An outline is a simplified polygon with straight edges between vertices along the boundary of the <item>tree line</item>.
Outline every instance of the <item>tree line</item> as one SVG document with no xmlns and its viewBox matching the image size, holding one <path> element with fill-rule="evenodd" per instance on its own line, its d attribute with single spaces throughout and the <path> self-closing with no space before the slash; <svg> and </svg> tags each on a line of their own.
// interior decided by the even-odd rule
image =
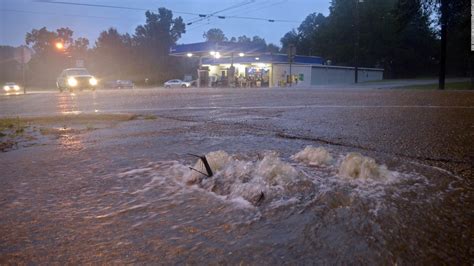
<svg viewBox="0 0 474 266">
<path fill-rule="evenodd" d="M 329 14 L 312 13 L 296 28 L 286 33 L 281 39 L 281 47 L 267 42 L 258 36 L 227 37 L 221 29 L 214 28 L 204 32 L 203 39 L 209 41 L 224 41 L 264 45 L 269 53 L 286 53 L 290 45 L 296 46 L 297 54 L 303 55 L 322 56 L 329 64 L 340 65 L 385 68 L 385 78 L 406 78 L 437 75 L 442 57 L 441 49 L 444 37 L 447 52 L 446 63 L 447 75 L 460 76 L 470 76 L 472 63 L 469 38 L 470 34 L 470 2 L 466 0 L 449 1 L 442 0 L 331 0 Z M 133 34 L 122 34 L 113 28 L 103 31 L 93 45 L 85 38 L 73 39 L 73 31 L 65 27 L 51 32 L 45 28 L 35 29 L 26 34 L 25 42 L 33 48 L 35 53 L 28 67 L 29 78 L 37 83 L 51 84 L 62 69 L 75 64 L 75 60 L 83 59 L 87 68 L 93 73 L 103 79 L 131 79 L 138 83 L 147 79 L 150 84 L 163 82 L 168 79 L 180 77 L 187 73 L 194 74 L 197 66 L 197 60 L 169 56 L 169 48 L 176 43 L 186 31 L 186 26 L 181 17 L 174 18 L 171 10 L 159 8 L 157 13 L 146 11 L 146 24 L 137 26 Z M 1 66 L 3 70 L 0 79 L 4 80 L 15 75 L 15 70 L 4 64 L 12 64 L 6 58 L 12 52 L 12 47 L 0 47 Z M 58 41 L 63 43 L 64 48 L 61 52 L 54 46 Z M 443 24 L 448 35 L 442 35 Z"/>
<path fill-rule="evenodd" d="M 185 25 L 181 17 L 174 18 L 171 10 L 164 8 L 159 8 L 157 13 L 149 11 L 145 13 L 146 20 L 145 24 L 137 26 L 133 35 L 119 33 L 114 27 L 101 32 L 91 49 L 89 40 L 85 38 L 74 39 L 73 31 L 68 28 L 60 28 L 55 31 L 50 31 L 44 27 L 39 29 L 34 29 L 26 34 L 25 41 L 34 51 L 33 59 L 28 63 L 28 79 L 30 84 L 39 85 L 52 85 L 62 69 L 75 66 L 78 60 L 83 61 L 89 71 L 103 80 L 122 79 L 130 79 L 139 83 L 147 80 L 149 84 L 160 83 L 167 79 L 196 71 L 190 64 L 182 59 L 169 56 L 169 48 L 178 41 L 185 32 Z M 11 67 L 16 64 L 12 59 L 13 49 L 9 47 L 0 47 L 0 55 L 10 59 L 1 61 L 2 69 L 7 65 Z M 18 78 L 19 74 L 8 73 L 4 72 L 0 78 L 6 81 L 8 77 Z M 57 43 L 61 43 L 62 47 L 57 47 Z"/>
<path fill-rule="evenodd" d="M 291 43 L 296 45 L 297 53 L 307 55 L 317 55 L 329 60 L 334 64 L 354 66 L 356 44 L 358 44 L 357 55 L 358 65 L 368 67 L 379 67 L 384 68 L 386 78 L 409 78 L 423 76 L 434 76 L 438 74 L 441 52 L 440 22 L 442 17 L 440 5 L 444 3 L 445 9 L 444 15 L 447 21 L 447 66 L 448 74 L 458 76 L 466 76 L 470 71 L 470 59 L 471 55 L 469 38 L 470 34 L 470 1 L 464 0 L 448 1 L 444 0 L 332 0 L 329 15 L 313 13 L 306 17 L 299 27 L 285 34 L 281 40 L 283 53 Z"/>
</svg>

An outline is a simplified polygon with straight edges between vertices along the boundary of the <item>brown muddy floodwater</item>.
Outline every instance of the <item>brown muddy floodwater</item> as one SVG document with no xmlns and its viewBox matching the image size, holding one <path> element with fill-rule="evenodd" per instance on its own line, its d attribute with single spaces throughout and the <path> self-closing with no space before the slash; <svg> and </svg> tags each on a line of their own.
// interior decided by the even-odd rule
<svg viewBox="0 0 474 266">
<path fill-rule="evenodd" d="M 25 182 L 19 187 L 6 189 L 2 201 L 2 242 L 0 246 L 2 263 L 30 262 L 35 263 L 128 263 L 205 264 L 212 263 L 235 264 L 328 264 L 351 263 L 376 264 L 404 264 L 414 262 L 436 263 L 443 262 L 455 264 L 469 262 L 471 240 L 469 220 L 463 207 L 467 200 L 467 193 L 458 177 L 436 168 L 404 162 L 396 164 L 397 169 L 388 168 L 371 158 L 355 153 L 341 153 L 323 148 L 307 147 L 291 157 L 283 157 L 273 151 L 267 151 L 230 154 L 224 151 L 217 151 L 206 154 L 215 175 L 208 178 L 191 168 L 205 172 L 202 163 L 193 161 L 192 157 L 185 161 L 165 160 L 109 171 L 86 168 L 82 174 L 69 171 L 66 166 L 59 167 L 56 181 L 70 179 L 82 185 L 72 190 L 58 186 L 34 186 Z M 85 180 L 88 170 L 103 175 L 97 180 Z"/>
</svg>

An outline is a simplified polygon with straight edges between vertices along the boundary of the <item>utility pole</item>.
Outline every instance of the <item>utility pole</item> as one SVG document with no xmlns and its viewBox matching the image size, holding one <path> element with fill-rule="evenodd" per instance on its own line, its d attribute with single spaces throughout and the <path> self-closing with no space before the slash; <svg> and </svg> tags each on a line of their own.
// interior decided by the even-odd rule
<svg viewBox="0 0 474 266">
<path fill-rule="evenodd" d="M 26 94 L 26 86 L 27 88 L 26 81 L 26 65 L 25 60 L 26 62 L 25 53 L 25 48 L 23 47 L 21 47 L 21 57 L 22 65 L 21 63 L 22 68 L 22 72 L 23 90 L 24 94 Z"/>
<path fill-rule="evenodd" d="M 354 55 L 354 82 L 358 84 L 358 63 L 359 65 L 358 58 L 359 48 L 360 36 L 359 17 L 359 3 L 363 3 L 363 0 L 355 0 L 356 2 L 355 15 L 355 24 L 354 22 L 356 38 L 355 36 Z"/>
<path fill-rule="evenodd" d="M 289 44 L 288 50 L 289 68 L 289 75 L 290 79 L 289 86 L 291 87 L 293 82 L 292 71 L 292 65 L 294 58 L 294 57 L 296 53 L 296 46 L 293 44 Z"/>
<path fill-rule="evenodd" d="M 447 33 L 448 13 L 447 0 L 442 0 L 440 1 L 441 5 L 440 7 L 441 13 L 440 23 L 441 25 L 441 54 L 440 59 L 439 80 L 439 85 L 438 89 L 440 90 L 444 90 L 445 88 L 446 63 L 447 41 Z"/>
<path fill-rule="evenodd" d="M 16 61 L 20 64 L 21 68 L 21 70 L 23 93 L 26 94 L 27 86 L 27 63 L 30 61 L 32 54 L 31 50 L 26 46 L 21 46 L 17 48 L 16 47 L 14 57 Z"/>
</svg>

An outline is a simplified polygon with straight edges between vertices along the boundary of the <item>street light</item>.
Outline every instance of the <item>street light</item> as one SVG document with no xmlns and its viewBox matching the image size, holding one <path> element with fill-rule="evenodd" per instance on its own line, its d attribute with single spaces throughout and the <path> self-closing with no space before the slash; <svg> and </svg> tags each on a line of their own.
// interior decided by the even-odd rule
<svg viewBox="0 0 474 266">
<path fill-rule="evenodd" d="M 64 48 L 64 44 L 61 42 L 57 42 L 56 41 L 55 46 L 58 50 L 63 50 Z"/>
</svg>

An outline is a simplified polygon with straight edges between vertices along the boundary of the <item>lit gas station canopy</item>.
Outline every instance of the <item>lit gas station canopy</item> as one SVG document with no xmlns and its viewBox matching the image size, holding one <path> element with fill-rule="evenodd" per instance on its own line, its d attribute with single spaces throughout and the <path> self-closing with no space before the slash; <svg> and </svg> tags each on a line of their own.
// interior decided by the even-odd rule
<svg viewBox="0 0 474 266">
<path fill-rule="evenodd" d="M 252 56 L 257 56 L 265 53 L 266 49 L 265 45 L 247 44 L 243 43 L 227 42 L 199 42 L 201 43 L 196 43 L 175 45 L 170 48 L 170 55 L 173 56 L 194 57 L 213 58 L 218 58 Z"/>
</svg>

